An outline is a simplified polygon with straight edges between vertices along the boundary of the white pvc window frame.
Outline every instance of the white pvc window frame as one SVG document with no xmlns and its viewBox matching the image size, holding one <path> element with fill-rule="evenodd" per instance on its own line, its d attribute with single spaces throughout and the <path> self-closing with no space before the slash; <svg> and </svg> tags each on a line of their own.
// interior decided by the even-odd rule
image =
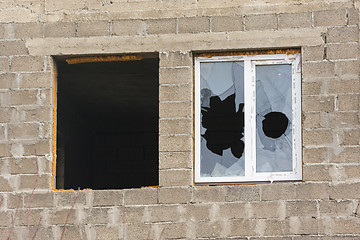
<svg viewBox="0 0 360 240">
<path fill-rule="evenodd" d="M 301 127 L 301 66 L 300 53 L 294 54 L 245 55 L 233 56 L 196 57 L 195 60 L 195 152 L 195 184 L 213 184 L 236 183 L 267 182 L 280 181 L 291 181 L 302 180 L 302 160 Z M 244 63 L 244 109 L 245 157 L 245 175 L 233 177 L 202 177 L 200 174 L 200 153 L 201 155 L 200 143 L 201 139 L 200 128 L 201 121 L 200 68 L 201 63 L 214 62 L 227 62 L 239 61 Z M 291 64 L 292 68 L 292 132 L 292 162 L 293 170 L 288 172 L 256 172 L 256 75 L 255 67 L 259 65 L 275 65 L 277 64 Z"/>
</svg>

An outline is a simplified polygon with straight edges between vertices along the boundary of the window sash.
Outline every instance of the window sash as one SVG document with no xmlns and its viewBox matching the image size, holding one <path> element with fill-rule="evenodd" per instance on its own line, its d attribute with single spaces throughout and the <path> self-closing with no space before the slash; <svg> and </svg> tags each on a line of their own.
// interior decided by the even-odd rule
<svg viewBox="0 0 360 240">
<path fill-rule="evenodd" d="M 302 178 L 301 141 L 301 71 L 300 54 L 276 54 L 272 55 L 249 55 L 231 56 L 199 57 L 195 58 L 195 151 L 195 183 L 228 183 L 247 182 L 301 180 Z M 200 150 L 201 138 L 200 129 L 201 123 L 200 66 L 201 63 L 215 62 L 233 62 L 235 61 L 244 62 L 244 134 L 245 150 L 244 148 L 245 158 L 245 176 L 219 177 L 203 177 L 200 175 L 201 149 Z M 256 66 L 269 65 L 278 65 L 280 64 L 290 64 L 292 67 L 292 161 L 292 171 L 286 172 L 256 172 Z"/>
</svg>

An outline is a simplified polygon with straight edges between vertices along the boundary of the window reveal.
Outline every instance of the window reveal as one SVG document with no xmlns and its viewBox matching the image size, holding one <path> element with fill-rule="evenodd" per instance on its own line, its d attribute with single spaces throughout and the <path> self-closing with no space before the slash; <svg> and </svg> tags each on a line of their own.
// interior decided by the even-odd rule
<svg viewBox="0 0 360 240">
<path fill-rule="evenodd" d="M 159 60 L 156 55 L 144 54 L 144 56 L 105 56 L 70 58 L 65 60 L 58 59 L 57 95 L 56 168 L 56 175 L 54 188 L 61 189 L 80 188 L 103 189 L 114 189 L 133 188 L 158 185 L 158 109 L 159 95 L 158 91 L 159 77 Z"/>
<path fill-rule="evenodd" d="M 201 57 L 195 58 L 195 106 L 196 110 L 195 131 L 195 183 L 266 181 L 281 180 L 301 180 L 301 153 L 300 90 L 300 54 L 276 54 L 271 55 L 235 56 Z"/>
</svg>

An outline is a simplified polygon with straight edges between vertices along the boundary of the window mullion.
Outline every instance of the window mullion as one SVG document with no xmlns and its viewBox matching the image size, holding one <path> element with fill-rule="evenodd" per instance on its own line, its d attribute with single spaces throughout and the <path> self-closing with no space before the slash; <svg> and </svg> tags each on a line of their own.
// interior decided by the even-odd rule
<svg viewBox="0 0 360 240">
<path fill-rule="evenodd" d="M 245 130 L 244 128 L 245 136 L 245 177 L 250 177 L 254 175 L 255 166 L 253 161 L 256 156 L 255 153 L 255 144 L 254 146 L 255 140 L 254 136 L 255 124 L 255 114 L 256 110 L 255 101 L 255 88 L 254 73 L 252 63 L 250 60 L 244 60 L 244 85 L 245 93 L 244 91 L 245 107 Z"/>
<path fill-rule="evenodd" d="M 292 110 L 293 112 L 293 168 L 295 177 L 301 179 L 302 174 L 301 159 L 301 155 L 302 151 L 301 146 L 301 81 L 300 58 L 296 58 L 295 62 L 292 64 L 293 70 L 292 80 L 293 84 L 292 104 L 293 108 Z"/>
</svg>

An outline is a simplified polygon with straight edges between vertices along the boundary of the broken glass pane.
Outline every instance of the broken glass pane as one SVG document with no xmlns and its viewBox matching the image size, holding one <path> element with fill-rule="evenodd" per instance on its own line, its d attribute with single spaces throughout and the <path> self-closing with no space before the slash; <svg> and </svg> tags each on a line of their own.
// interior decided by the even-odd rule
<svg viewBox="0 0 360 240">
<path fill-rule="evenodd" d="M 279 65 L 260 65 L 256 66 L 256 166 L 257 172 L 279 172 L 292 171 L 292 86 L 292 67 L 288 64 L 283 64 Z"/>
<path fill-rule="evenodd" d="M 201 143 L 200 176 L 205 177 L 244 176 L 244 173 L 244 110 L 244 69 L 243 62 L 216 62 L 212 63 L 201 63 L 200 68 L 200 83 L 201 105 L 201 124 L 200 128 L 201 136 Z"/>
</svg>

